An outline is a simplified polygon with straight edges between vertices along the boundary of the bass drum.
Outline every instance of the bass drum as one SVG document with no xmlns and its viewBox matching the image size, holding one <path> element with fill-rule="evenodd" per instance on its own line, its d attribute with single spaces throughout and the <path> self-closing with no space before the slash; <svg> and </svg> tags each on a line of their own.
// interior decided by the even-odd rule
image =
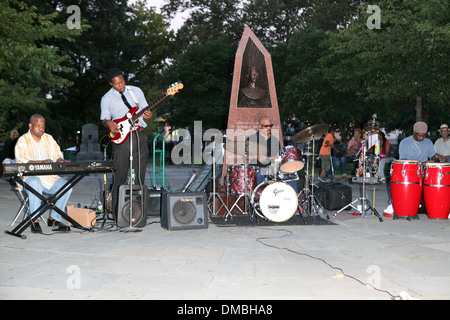
<svg viewBox="0 0 450 320">
<path fill-rule="evenodd" d="M 295 213 L 298 207 L 298 199 L 297 194 L 291 186 L 283 182 L 278 182 L 264 181 L 255 188 L 251 198 L 251 203 L 256 212 L 261 218 L 276 222 L 283 222 L 289 220 Z"/>
</svg>

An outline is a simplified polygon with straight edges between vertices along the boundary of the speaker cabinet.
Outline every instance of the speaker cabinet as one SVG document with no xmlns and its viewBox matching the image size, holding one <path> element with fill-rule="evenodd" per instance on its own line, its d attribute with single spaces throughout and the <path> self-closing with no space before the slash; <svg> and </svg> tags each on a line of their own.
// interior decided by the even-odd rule
<svg viewBox="0 0 450 320">
<path fill-rule="evenodd" d="M 205 193 L 173 193 L 163 192 L 162 195 L 161 220 L 161 227 L 171 230 L 200 229 L 204 229 L 208 228 L 207 200 Z"/>
<path fill-rule="evenodd" d="M 130 226 L 130 206 L 132 206 L 131 226 L 141 228 L 145 226 L 147 221 L 148 191 L 147 187 L 143 185 L 141 190 L 141 185 L 133 185 L 132 192 L 130 192 L 130 185 L 121 185 L 119 188 L 118 211 L 117 214 L 117 223 L 118 227 L 122 228 Z"/>
<path fill-rule="evenodd" d="M 148 192 L 148 206 L 147 215 L 150 216 L 160 216 L 161 214 L 161 196 L 162 192 L 161 190 L 157 190 L 149 189 Z"/>
</svg>

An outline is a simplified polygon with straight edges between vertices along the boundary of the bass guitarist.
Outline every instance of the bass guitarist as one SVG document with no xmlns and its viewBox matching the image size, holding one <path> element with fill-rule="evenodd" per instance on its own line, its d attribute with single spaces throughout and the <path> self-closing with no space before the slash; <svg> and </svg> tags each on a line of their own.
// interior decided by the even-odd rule
<svg viewBox="0 0 450 320">
<path fill-rule="evenodd" d="M 125 85 L 125 81 L 121 69 L 114 68 L 107 71 L 106 75 L 106 79 L 112 87 L 101 99 L 101 114 L 100 118 L 104 126 L 109 129 L 110 135 L 119 134 L 120 130 L 120 125 L 113 120 L 122 118 L 126 116 L 130 117 L 129 110 L 137 106 L 139 111 L 147 106 L 147 101 L 141 89 L 135 86 L 131 86 Z M 133 145 L 132 147 L 133 153 L 133 167 L 135 174 L 135 184 L 144 185 L 146 166 L 149 153 L 147 141 L 148 139 L 144 129 L 147 125 L 143 119 L 150 120 L 153 116 L 151 111 L 147 110 L 142 115 L 135 123 L 138 130 L 131 132 Z M 121 144 L 114 144 L 114 162 L 116 170 L 112 191 L 113 201 L 113 212 L 117 215 L 118 194 L 120 186 L 126 183 L 127 178 L 130 165 L 130 139 L 129 135 Z"/>
</svg>

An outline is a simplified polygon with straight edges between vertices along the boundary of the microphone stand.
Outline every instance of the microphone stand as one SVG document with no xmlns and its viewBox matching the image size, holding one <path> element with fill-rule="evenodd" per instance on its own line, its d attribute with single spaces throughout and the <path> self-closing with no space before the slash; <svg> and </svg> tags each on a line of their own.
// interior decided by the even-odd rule
<svg viewBox="0 0 450 320">
<path fill-rule="evenodd" d="M 107 205 L 107 173 L 104 173 L 103 176 L 104 183 L 103 184 L 103 217 L 99 219 L 95 220 L 98 221 L 96 222 L 103 221 L 101 227 L 102 228 L 103 228 L 107 220 L 110 220 L 115 221 L 115 219 L 113 218 L 108 218 Z M 107 154 L 106 152 L 108 144 L 104 148 L 104 161 L 108 160 L 107 159 Z"/>
<path fill-rule="evenodd" d="M 130 140 L 130 165 L 129 188 L 130 192 L 129 211 L 129 218 L 130 226 L 126 229 L 122 231 L 125 232 L 139 232 L 143 230 L 132 226 L 134 225 L 132 224 L 133 210 L 133 185 L 134 181 L 133 172 L 133 139 L 132 137 L 134 132 L 138 133 L 137 132 L 136 127 L 132 119 L 132 116 L 128 111 L 126 115 L 129 121 L 132 128 L 132 129 L 129 136 Z"/>
<path fill-rule="evenodd" d="M 335 216 L 346 208 L 350 207 L 360 214 L 365 217 L 367 215 L 366 213 L 370 209 L 374 215 L 378 218 L 380 222 L 383 222 L 383 219 L 375 208 L 367 198 L 366 195 L 366 161 L 367 157 L 366 153 L 367 147 L 366 142 L 367 144 L 367 139 L 362 142 L 362 146 L 358 153 L 362 155 L 363 166 L 362 189 L 362 195 L 350 203 L 346 205 L 336 212 L 334 216 Z M 362 203 L 361 204 L 361 209 L 359 209 L 353 205 L 358 202 Z"/>
</svg>

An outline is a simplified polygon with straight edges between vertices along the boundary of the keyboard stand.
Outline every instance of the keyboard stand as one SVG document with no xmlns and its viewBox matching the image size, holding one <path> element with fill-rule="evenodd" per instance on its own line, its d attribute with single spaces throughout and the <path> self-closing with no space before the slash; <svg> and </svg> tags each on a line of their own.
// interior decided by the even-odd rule
<svg viewBox="0 0 450 320">
<path fill-rule="evenodd" d="M 60 198 L 77 184 L 85 176 L 89 173 L 79 173 L 73 175 L 57 192 L 47 198 L 43 195 L 39 193 L 31 187 L 24 181 L 20 175 L 16 176 L 17 181 L 23 185 L 24 189 L 28 190 L 42 200 L 43 202 L 39 208 L 35 211 L 30 214 L 30 216 L 24 219 L 11 231 L 5 231 L 6 234 L 26 239 L 26 236 L 20 234 L 26 229 L 31 226 L 32 222 L 36 220 L 48 210 L 52 209 L 56 211 L 63 217 L 73 225 L 73 227 L 81 229 L 87 231 L 89 229 L 82 226 L 76 221 L 69 216 L 63 211 L 56 207 L 56 203 Z"/>
</svg>

